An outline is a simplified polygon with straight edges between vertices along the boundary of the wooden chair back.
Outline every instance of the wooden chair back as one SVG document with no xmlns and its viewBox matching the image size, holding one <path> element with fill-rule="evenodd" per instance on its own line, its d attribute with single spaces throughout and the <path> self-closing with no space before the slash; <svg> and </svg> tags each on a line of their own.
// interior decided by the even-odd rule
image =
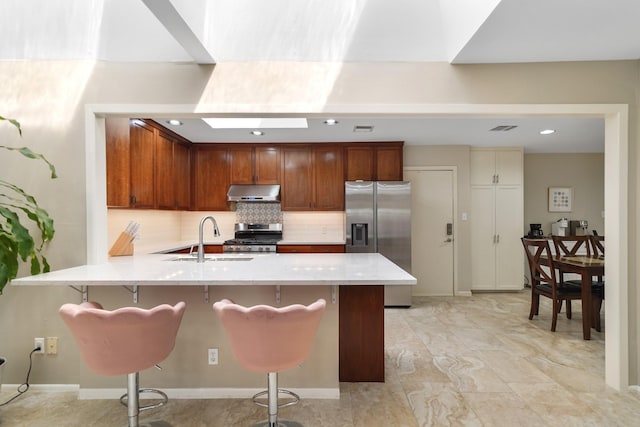
<svg viewBox="0 0 640 427">
<path fill-rule="evenodd" d="M 603 236 L 590 236 L 590 239 L 593 250 L 594 255 L 597 256 L 604 256 L 605 252 L 605 244 L 604 246 L 605 237 Z"/>
<path fill-rule="evenodd" d="M 557 285 L 554 266 L 550 248 L 547 239 L 535 239 L 521 238 L 529 264 L 531 278 L 532 282 L 531 284 L 532 288 L 542 283 L 545 283 L 554 288 Z M 546 266 L 542 264 L 540 260 L 543 256 L 548 259 Z"/>
<path fill-rule="evenodd" d="M 591 248 L 590 236 L 585 235 L 583 236 L 559 236 L 553 235 L 552 238 L 557 255 L 564 256 L 576 256 L 580 252 L 581 255 L 591 256 L 592 251 Z"/>
</svg>

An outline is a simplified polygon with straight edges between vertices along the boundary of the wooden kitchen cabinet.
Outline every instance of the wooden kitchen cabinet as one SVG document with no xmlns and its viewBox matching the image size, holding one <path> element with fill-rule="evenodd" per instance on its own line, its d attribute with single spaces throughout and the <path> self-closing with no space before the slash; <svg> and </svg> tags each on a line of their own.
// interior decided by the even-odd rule
<svg viewBox="0 0 640 427">
<path fill-rule="evenodd" d="M 255 149 L 255 165 L 254 167 L 255 183 L 260 184 L 280 184 L 281 151 L 278 147 L 268 146 L 257 146 Z"/>
<path fill-rule="evenodd" d="M 190 149 L 189 144 L 176 135 L 162 131 L 160 126 L 151 121 L 122 118 L 106 118 L 107 206 L 149 209 L 190 209 Z"/>
<path fill-rule="evenodd" d="M 188 146 L 175 140 L 169 136 L 161 132 L 157 134 L 156 145 L 156 200 L 158 209 L 175 209 L 188 210 L 190 207 L 190 150 Z"/>
<path fill-rule="evenodd" d="M 130 207 L 137 208 L 150 209 L 156 207 L 155 197 L 156 193 L 155 188 L 156 183 L 155 178 L 155 162 L 156 158 L 155 151 L 156 142 L 155 129 L 140 120 L 132 119 L 130 123 Z"/>
<path fill-rule="evenodd" d="M 313 148 L 314 184 L 314 201 L 313 206 L 314 210 L 324 210 L 339 211 L 344 210 L 344 161 L 343 148 L 339 146 L 318 146 Z"/>
<path fill-rule="evenodd" d="M 107 207 L 129 207 L 130 201 L 130 169 L 129 118 L 113 118 L 109 117 L 105 119 L 106 142 L 106 169 L 107 191 Z"/>
<path fill-rule="evenodd" d="M 283 149 L 282 157 L 281 200 L 281 206 L 282 210 L 311 210 L 313 201 L 312 153 L 310 147 L 288 147 Z"/>
<path fill-rule="evenodd" d="M 356 286 L 339 286 L 339 382 L 384 382 L 385 378 L 384 359 L 384 286 L 360 285 Z"/>
<path fill-rule="evenodd" d="M 230 182 L 230 165 L 227 147 L 204 145 L 201 147 L 196 147 L 193 151 L 193 204 L 195 210 L 212 210 L 224 211 L 229 209 L 227 198 L 227 193 Z"/>
<path fill-rule="evenodd" d="M 373 144 L 358 143 L 351 145 L 346 148 L 347 165 L 347 180 L 352 181 L 356 180 L 371 181 L 399 181 L 403 179 L 403 142 L 393 142 L 395 143 Z"/>
<path fill-rule="evenodd" d="M 280 152 L 279 148 L 271 146 L 237 147 L 235 146 L 229 149 L 230 165 L 230 184 L 280 184 Z"/>
<path fill-rule="evenodd" d="M 188 143 L 179 142 L 174 144 L 173 149 L 173 169 L 174 187 L 175 209 L 184 210 L 190 209 L 191 205 L 191 149 Z"/>
<path fill-rule="evenodd" d="M 324 145 L 317 146 L 300 146 L 283 148 L 282 159 L 281 197 L 283 210 L 344 210 L 344 156 L 342 146 Z"/>
</svg>

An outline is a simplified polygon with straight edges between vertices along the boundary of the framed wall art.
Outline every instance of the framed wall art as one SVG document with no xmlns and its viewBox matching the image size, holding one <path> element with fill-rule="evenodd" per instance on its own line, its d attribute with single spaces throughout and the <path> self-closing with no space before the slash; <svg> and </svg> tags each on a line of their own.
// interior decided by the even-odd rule
<svg viewBox="0 0 640 427">
<path fill-rule="evenodd" d="M 548 212 L 572 212 L 572 187 L 549 187 L 548 192 Z"/>
</svg>

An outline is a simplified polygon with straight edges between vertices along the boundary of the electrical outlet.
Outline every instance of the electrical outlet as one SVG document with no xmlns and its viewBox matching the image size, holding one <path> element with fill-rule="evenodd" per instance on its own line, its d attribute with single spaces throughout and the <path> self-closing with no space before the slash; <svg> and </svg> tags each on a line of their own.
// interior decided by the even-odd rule
<svg viewBox="0 0 640 427">
<path fill-rule="evenodd" d="M 321 225 L 321 234 L 326 234 L 327 232 L 327 226 L 325 225 Z"/>
<path fill-rule="evenodd" d="M 218 349 L 216 348 L 210 348 L 212 349 L 208 349 L 208 364 L 211 365 L 217 365 L 218 363 Z"/>
<path fill-rule="evenodd" d="M 37 353 L 44 354 L 45 352 L 45 339 L 43 338 L 34 338 L 34 349 L 37 348 L 41 349 L 40 350 L 34 352 Z"/>
<path fill-rule="evenodd" d="M 56 337 L 47 337 L 46 340 L 46 344 L 45 348 L 46 354 L 51 355 L 53 355 L 57 354 L 57 350 L 58 338 Z"/>
</svg>

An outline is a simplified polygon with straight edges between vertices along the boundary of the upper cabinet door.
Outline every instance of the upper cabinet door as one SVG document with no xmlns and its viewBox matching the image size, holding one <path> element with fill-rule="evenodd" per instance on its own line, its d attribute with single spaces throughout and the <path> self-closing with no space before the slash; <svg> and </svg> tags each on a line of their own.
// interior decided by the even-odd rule
<svg viewBox="0 0 640 427">
<path fill-rule="evenodd" d="M 314 148 L 314 166 L 315 200 L 314 207 L 318 210 L 334 210 L 339 211 L 344 210 L 344 156 L 342 147 L 326 147 L 322 146 Z"/>
<path fill-rule="evenodd" d="M 502 150 L 496 151 L 496 166 L 497 184 L 502 185 L 523 185 L 523 152 L 519 149 L 517 150 Z"/>
<path fill-rule="evenodd" d="M 277 147 L 261 147 L 259 146 L 255 148 L 255 182 L 258 184 L 280 184 L 280 170 L 281 160 L 280 149 Z"/>
<path fill-rule="evenodd" d="M 156 172 L 155 177 L 156 199 L 156 204 L 159 209 L 175 209 L 175 184 L 173 158 L 174 141 L 166 135 L 158 132 L 156 140 Z"/>
<path fill-rule="evenodd" d="M 173 167 L 174 185 L 175 207 L 176 209 L 185 210 L 191 209 L 191 164 L 190 145 L 183 143 L 176 143 L 174 146 Z"/>
<path fill-rule="evenodd" d="M 288 147 L 283 149 L 282 156 L 281 201 L 281 206 L 283 210 L 312 210 L 313 192 L 312 169 L 312 153 L 311 148 L 305 147 Z"/>
<path fill-rule="evenodd" d="M 130 130 L 130 201 L 132 207 L 141 208 L 155 208 L 155 182 L 154 178 L 155 156 L 155 136 L 153 128 L 144 124 L 137 120 L 132 120 Z"/>
<path fill-rule="evenodd" d="M 195 210 L 229 210 L 226 196 L 229 185 L 230 176 L 229 169 L 228 150 L 225 148 L 219 148 L 203 147 L 194 150 L 194 187 L 193 191 L 194 197 L 194 206 Z"/>
<path fill-rule="evenodd" d="M 346 148 L 346 180 L 351 181 L 357 180 L 370 181 L 399 181 L 403 180 L 403 146 L 402 142 L 392 143 L 387 142 L 382 145 L 370 143 L 357 143 Z"/>
<path fill-rule="evenodd" d="M 376 181 L 399 181 L 403 180 L 403 151 L 402 146 L 396 146 L 392 147 L 376 147 Z"/>
<path fill-rule="evenodd" d="M 349 181 L 361 180 L 366 181 L 370 181 L 374 180 L 374 157 L 375 155 L 373 147 L 369 146 L 363 147 L 349 147 L 346 149 L 347 157 L 347 175 L 346 180 Z"/>
<path fill-rule="evenodd" d="M 471 185 L 522 185 L 523 181 L 523 153 L 521 148 L 508 148 L 506 149 L 479 149 L 471 150 L 470 155 L 470 181 Z"/>
<path fill-rule="evenodd" d="M 107 207 L 129 207 L 130 203 L 130 151 L 129 119 L 125 118 L 114 118 L 108 117 L 105 124 L 106 138 L 106 167 L 107 171 L 106 175 L 107 185 Z"/>
<path fill-rule="evenodd" d="M 229 150 L 230 170 L 230 184 L 254 184 L 253 157 L 253 148 L 249 146 L 247 147 L 234 147 Z"/>
<path fill-rule="evenodd" d="M 470 153 L 470 183 L 473 185 L 491 185 L 495 184 L 495 155 L 494 151 L 486 150 L 472 150 Z"/>
</svg>

